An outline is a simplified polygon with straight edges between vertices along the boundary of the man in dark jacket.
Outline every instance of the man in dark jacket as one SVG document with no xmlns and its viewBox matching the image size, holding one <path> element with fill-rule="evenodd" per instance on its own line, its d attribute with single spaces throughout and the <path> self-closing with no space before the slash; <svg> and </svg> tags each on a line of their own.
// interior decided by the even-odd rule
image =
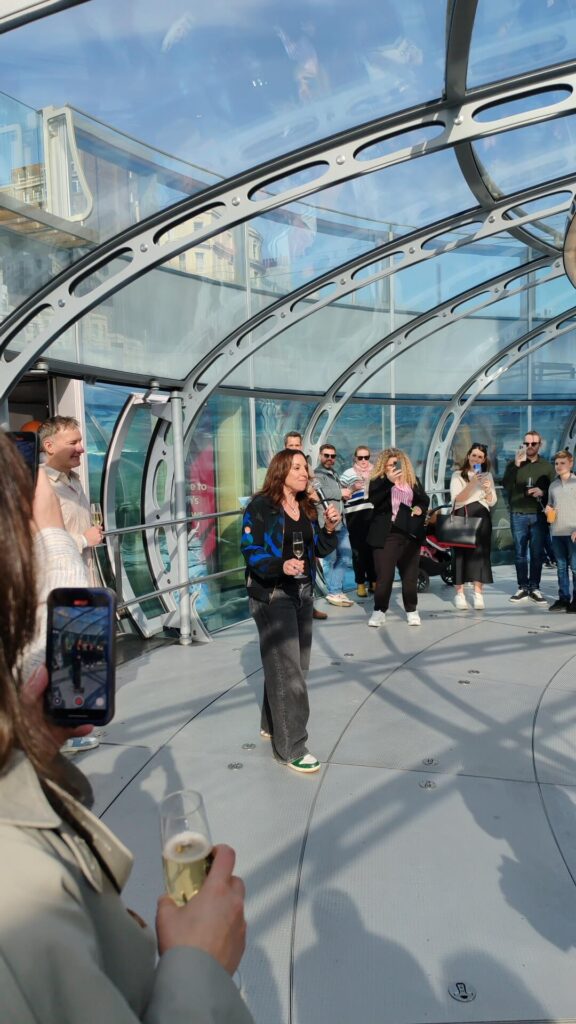
<svg viewBox="0 0 576 1024">
<path fill-rule="evenodd" d="M 526 432 L 523 442 L 519 448 L 514 459 L 507 464 L 502 481 L 509 500 L 511 529 L 514 542 L 514 555 L 518 589 L 509 600 L 514 604 L 530 600 L 543 606 L 548 603 L 539 589 L 548 527 L 544 513 L 550 482 L 555 478 L 555 470 L 551 463 L 539 455 L 543 437 L 538 432 L 531 430 Z"/>
</svg>

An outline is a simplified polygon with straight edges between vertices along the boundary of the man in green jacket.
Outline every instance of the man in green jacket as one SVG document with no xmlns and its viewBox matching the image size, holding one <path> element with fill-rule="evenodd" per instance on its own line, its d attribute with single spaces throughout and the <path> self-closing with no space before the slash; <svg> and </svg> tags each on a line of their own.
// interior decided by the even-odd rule
<svg viewBox="0 0 576 1024">
<path fill-rule="evenodd" d="M 513 460 L 508 463 L 502 481 L 509 500 L 511 529 L 514 542 L 514 555 L 518 588 L 509 600 L 514 604 L 530 600 L 543 606 L 548 603 L 539 588 L 544 557 L 545 540 L 548 528 L 544 512 L 550 483 L 555 478 L 555 471 L 551 463 L 539 455 L 542 439 L 539 432 L 531 430 L 526 432 L 524 439 Z"/>
</svg>

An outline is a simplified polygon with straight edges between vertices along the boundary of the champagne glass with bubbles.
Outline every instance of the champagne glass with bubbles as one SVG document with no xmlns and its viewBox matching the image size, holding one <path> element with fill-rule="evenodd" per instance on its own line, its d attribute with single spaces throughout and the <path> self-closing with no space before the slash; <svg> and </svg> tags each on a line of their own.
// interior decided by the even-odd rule
<svg viewBox="0 0 576 1024">
<path fill-rule="evenodd" d="M 103 527 L 103 520 L 102 509 L 100 503 L 95 502 L 91 504 L 90 508 L 91 516 L 91 525 Z"/>
<path fill-rule="evenodd" d="M 212 860 L 212 841 L 202 797 L 200 793 L 190 790 L 180 790 L 170 794 L 162 801 L 160 809 L 163 867 L 167 892 L 179 906 L 184 905 L 199 892 L 209 870 Z"/>
<path fill-rule="evenodd" d="M 293 531 L 292 538 L 292 549 L 294 557 L 300 560 L 304 558 L 304 543 L 302 531 Z M 293 578 L 298 579 L 305 579 L 306 577 L 304 573 L 299 573 Z"/>
</svg>

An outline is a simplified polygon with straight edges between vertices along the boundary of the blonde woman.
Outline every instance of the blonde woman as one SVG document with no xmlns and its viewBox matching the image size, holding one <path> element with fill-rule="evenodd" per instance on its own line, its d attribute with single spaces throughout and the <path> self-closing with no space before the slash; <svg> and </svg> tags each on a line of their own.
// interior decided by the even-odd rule
<svg viewBox="0 0 576 1024">
<path fill-rule="evenodd" d="M 397 448 L 387 448 L 377 456 L 369 484 L 368 497 L 374 508 L 373 518 L 368 531 L 368 544 L 372 547 L 377 578 L 376 583 L 374 611 L 367 625 L 377 627 L 385 624 L 396 567 L 402 582 L 402 596 L 408 624 L 414 626 L 420 625 L 420 619 L 417 609 L 417 583 L 420 542 L 400 528 L 400 522 L 397 518 L 403 504 L 410 509 L 415 529 L 422 523 L 422 534 L 425 513 L 429 504 L 429 499 L 416 476 L 411 462 L 406 453 Z"/>
<path fill-rule="evenodd" d="M 484 610 L 483 584 L 493 582 L 491 563 L 491 540 L 492 528 L 490 510 L 496 503 L 497 498 L 490 468 L 487 446 L 483 444 L 473 444 L 469 449 L 459 468 L 452 476 L 450 486 L 451 497 L 456 515 L 481 518 L 482 522 L 477 539 L 477 547 L 470 549 L 454 548 L 455 609 L 464 610 L 468 608 L 464 588 L 465 583 L 472 583 L 474 588 L 473 599 L 475 610 Z"/>
</svg>

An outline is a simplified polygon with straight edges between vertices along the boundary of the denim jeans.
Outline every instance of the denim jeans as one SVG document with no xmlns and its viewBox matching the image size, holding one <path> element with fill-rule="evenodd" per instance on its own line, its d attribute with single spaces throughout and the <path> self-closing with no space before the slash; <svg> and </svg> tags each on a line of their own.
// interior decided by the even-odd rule
<svg viewBox="0 0 576 1024">
<path fill-rule="evenodd" d="M 572 595 L 576 600 L 576 543 L 572 541 L 570 535 L 552 537 L 552 546 L 557 565 L 557 571 L 559 591 L 559 599 L 567 603 L 571 602 L 570 570 L 572 574 Z"/>
<path fill-rule="evenodd" d="M 352 567 L 352 553 L 348 531 L 343 524 L 336 534 L 337 542 L 337 549 L 324 559 L 324 569 L 328 593 L 337 594 L 343 592 L 345 572 Z"/>
<path fill-rule="evenodd" d="M 305 676 L 309 667 L 312 635 L 313 596 L 311 582 L 293 586 L 287 593 L 280 588 L 275 588 L 269 604 L 249 598 L 249 607 L 258 629 L 261 655 L 264 672 L 264 694 L 261 715 L 261 728 L 272 735 L 272 744 L 277 757 L 283 761 L 295 760 L 307 753 L 307 725 L 309 714 L 309 704 Z"/>
<path fill-rule="evenodd" d="M 511 527 L 514 543 L 514 556 L 518 587 L 531 592 L 539 588 L 544 557 L 545 538 L 548 527 L 543 513 L 531 513 L 525 514 L 512 512 L 510 517 Z M 528 567 L 528 551 L 530 559 L 530 567 Z"/>
</svg>

